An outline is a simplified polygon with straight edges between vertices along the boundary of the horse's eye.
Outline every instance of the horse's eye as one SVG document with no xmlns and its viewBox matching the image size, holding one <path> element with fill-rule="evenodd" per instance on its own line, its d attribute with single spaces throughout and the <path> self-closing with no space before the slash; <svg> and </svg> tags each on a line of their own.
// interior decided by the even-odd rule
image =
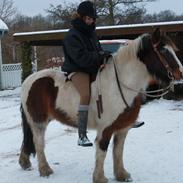
<svg viewBox="0 0 183 183">
<path fill-rule="evenodd" d="M 164 54 L 168 52 L 168 50 L 167 49 L 163 47 L 163 48 L 160 49 L 160 52 Z"/>
</svg>

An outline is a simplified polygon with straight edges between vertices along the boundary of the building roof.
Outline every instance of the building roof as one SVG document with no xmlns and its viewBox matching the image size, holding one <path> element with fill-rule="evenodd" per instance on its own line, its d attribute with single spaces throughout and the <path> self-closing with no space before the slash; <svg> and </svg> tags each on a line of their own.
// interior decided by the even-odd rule
<svg viewBox="0 0 183 183">
<path fill-rule="evenodd" d="M 0 31 L 5 31 L 3 32 L 8 31 L 8 28 L 6 24 L 0 19 Z"/>
<path fill-rule="evenodd" d="M 109 26 L 105 26 L 97 27 L 96 32 L 97 30 L 97 34 L 99 37 L 99 39 L 116 39 L 133 38 L 137 37 L 137 35 L 149 32 L 149 33 L 153 31 L 154 29 L 158 27 L 162 30 L 168 32 L 183 32 L 183 21 L 174 21 L 170 22 L 158 22 L 154 23 L 136 24 L 123 25 Z M 15 41 L 22 42 L 28 42 L 33 45 L 62 45 L 62 42 L 65 36 L 68 31 L 68 29 L 63 29 L 61 30 L 53 30 L 45 31 L 27 32 L 15 33 L 13 36 Z"/>
<path fill-rule="evenodd" d="M 0 40 L 4 35 L 4 34 L 8 32 L 8 28 L 6 24 L 0 19 Z"/>
</svg>

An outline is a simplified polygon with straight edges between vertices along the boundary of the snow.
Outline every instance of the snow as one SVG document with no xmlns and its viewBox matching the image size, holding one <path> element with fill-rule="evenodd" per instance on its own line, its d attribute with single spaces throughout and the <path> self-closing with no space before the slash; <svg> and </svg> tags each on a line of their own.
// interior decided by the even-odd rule
<svg viewBox="0 0 183 183">
<path fill-rule="evenodd" d="M 0 19 L 0 30 L 3 31 L 1 30 L 6 31 L 8 30 L 8 29 L 7 25 Z"/>
<path fill-rule="evenodd" d="M 149 26 L 153 28 L 154 26 L 158 26 L 173 25 L 183 25 L 183 21 L 173 21 L 169 22 L 159 22 L 151 23 L 135 24 L 122 25 L 106 26 L 100 26 L 95 28 L 98 30 L 110 29 L 119 28 L 133 28 L 144 27 Z M 47 34 L 62 33 L 65 33 L 69 30 L 67 29 L 59 29 L 61 30 L 56 30 L 40 31 L 27 32 L 15 33 L 13 35 L 14 37 L 19 36 L 28 36 L 32 35 Z"/>
<path fill-rule="evenodd" d="M 70 29 L 62 29 L 58 30 L 55 30 L 41 31 L 25 32 L 18 33 L 14 33 L 13 36 L 25 36 L 32 35 L 45 34 L 49 34 L 60 33 L 64 32 L 63 33 L 68 31 Z"/>
<path fill-rule="evenodd" d="M 48 178 L 43 178 L 39 176 L 36 158 L 31 157 L 32 165 L 32 171 L 25 171 L 21 169 L 18 163 L 18 157 L 20 150 L 22 138 L 21 121 L 20 113 L 19 109 L 20 105 L 20 88 L 13 90 L 0 91 L 0 173 L 0 183 L 10 183 L 14 182 L 19 183 L 81 183 L 91 183 L 95 159 L 95 147 L 88 147 L 86 148 L 77 146 L 77 131 L 54 121 L 49 126 L 46 135 L 46 153 L 48 161 L 55 173 Z M 161 100 L 155 100 L 143 106 L 139 115 L 139 120 L 143 120 L 146 122 L 144 126 L 137 129 L 131 129 L 126 140 L 124 156 L 124 161 L 126 168 L 131 174 L 133 179 L 133 183 L 179 183 L 183 182 L 182 169 L 183 171 L 183 161 L 182 157 L 183 151 L 183 102 L 160 99 Z M 105 174 L 109 179 L 109 183 L 117 183 L 114 178 L 112 168 L 112 142 L 110 143 L 105 164 Z M 95 139 L 96 132 L 89 130 L 88 136 L 93 142 Z"/>
<path fill-rule="evenodd" d="M 168 22 L 158 22 L 150 23 L 134 24 L 121 25 L 107 26 L 101 26 L 96 28 L 99 29 L 107 29 L 122 28 L 134 28 L 141 27 L 145 27 L 149 26 L 153 28 L 154 26 L 158 26 L 171 25 L 182 25 L 183 23 L 183 21 L 172 21 Z"/>
</svg>

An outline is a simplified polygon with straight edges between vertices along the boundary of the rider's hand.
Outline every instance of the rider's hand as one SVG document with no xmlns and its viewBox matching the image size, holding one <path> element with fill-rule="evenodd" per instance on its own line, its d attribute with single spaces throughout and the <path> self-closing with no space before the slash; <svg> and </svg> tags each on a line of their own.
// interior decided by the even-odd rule
<svg viewBox="0 0 183 183">
<path fill-rule="evenodd" d="M 102 64 L 108 61 L 108 60 L 112 55 L 110 51 L 100 51 L 99 54 L 102 58 Z"/>
<path fill-rule="evenodd" d="M 100 65 L 100 69 L 103 69 L 105 66 L 105 64 L 101 64 L 103 65 Z"/>
</svg>

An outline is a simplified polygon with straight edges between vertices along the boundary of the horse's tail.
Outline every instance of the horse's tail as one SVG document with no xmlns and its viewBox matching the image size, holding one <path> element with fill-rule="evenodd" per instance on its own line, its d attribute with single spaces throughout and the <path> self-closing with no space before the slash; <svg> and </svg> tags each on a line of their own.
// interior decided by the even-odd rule
<svg viewBox="0 0 183 183">
<path fill-rule="evenodd" d="M 25 153 L 29 155 L 31 154 L 35 155 L 36 154 L 35 147 L 33 140 L 33 136 L 32 131 L 29 124 L 28 124 L 26 115 L 25 114 L 24 110 L 22 106 L 22 104 L 20 108 L 22 118 L 22 122 L 23 136 L 23 142 L 22 147 Z"/>
</svg>

